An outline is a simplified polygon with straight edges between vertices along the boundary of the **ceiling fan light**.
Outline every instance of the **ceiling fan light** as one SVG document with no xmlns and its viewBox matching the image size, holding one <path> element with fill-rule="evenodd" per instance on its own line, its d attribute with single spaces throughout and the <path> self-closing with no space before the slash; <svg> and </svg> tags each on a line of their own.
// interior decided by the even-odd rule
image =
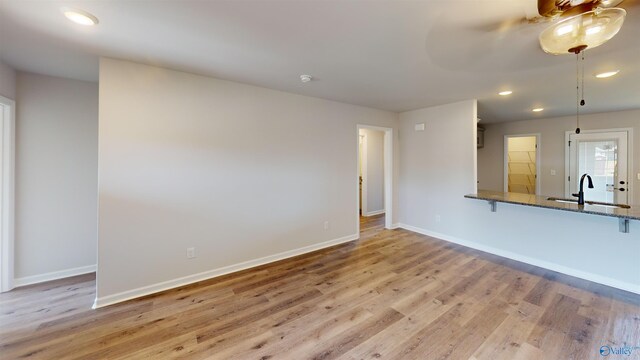
<svg viewBox="0 0 640 360">
<path fill-rule="evenodd" d="M 588 35 L 593 35 L 598 33 L 602 30 L 602 26 L 594 26 L 587 28 L 586 33 Z"/>
<path fill-rule="evenodd" d="M 571 33 L 573 30 L 574 26 L 572 24 L 569 24 L 559 27 L 556 28 L 555 33 L 556 35 L 560 36 Z"/>
<path fill-rule="evenodd" d="M 590 11 L 568 18 L 557 23 L 544 30 L 540 35 L 539 39 L 541 47 L 545 52 L 557 55 L 574 53 L 577 48 L 578 52 L 585 48 L 591 49 L 603 44 L 615 36 L 619 31 L 623 24 L 626 14 L 626 10 L 619 8 L 609 8 Z"/>
</svg>

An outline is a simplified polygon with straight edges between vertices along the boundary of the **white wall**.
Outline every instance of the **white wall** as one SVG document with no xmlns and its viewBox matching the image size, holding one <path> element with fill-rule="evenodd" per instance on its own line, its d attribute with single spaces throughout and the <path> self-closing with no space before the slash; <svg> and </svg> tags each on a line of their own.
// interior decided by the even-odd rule
<svg viewBox="0 0 640 360">
<path fill-rule="evenodd" d="M 637 257 L 640 252 L 640 221 L 632 221 L 629 235 L 618 232 L 618 221 L 614 218 L 566 212 L 508 204 L 498 204 L 496 213 L 491 213 L 487 202 L 463 198 L 465 194 L 475 192 L 476 186 L 475 155 L 476 101 L 467 101 L 448 105 L 423 109 L 400 114 L 400 145 L 399 202 L 398 219 L 402 227 L 479 249 L 587 279 L 640 293 L 640 268 Z M 414 132 L 415 123 L 426 123 L 426 131 Z M 440 221 L 435 220 L 440 214 Z"/>
<path fill-rule="evenodd" d="M 357 237 L 357 173 L 358 124 L 396 127 L 397 114 L 271 90 L 123 61 L 102 58 L 100 68 L 99 184 L 98 306 L 196 280 L 253 264 L 293 253 L 298 249 L 306 250 Z M 196 259 L 185 258 L 187 247 L 196 247 Z M 324 221 L 330 221 L 329 230 L 324 230 Z"/>
<path fill-rule="evenodd" d="M 575 130 L 575 116 L 557 118 L 529 120 L 491 124 L 484 124 L 485 130 L 485 147 L 478 150 L 478 185 L 480 189 L 503 191 L 503 167 L 504 135 L 540 133 L 541 177 L 541 195 L 564 197 L 565 161 L 565 132 Z M 632 204 L 640 204 L 640 181 L 636 178 L 640 170 L 640 110 L 631 110 L 598 114 L 582 115 L 580 121 L 582 130 L 590 130 L 616 128 L 632 128 L 634 133 L 633 146 L 633 160 L 632 169 L 628 180 L 634 188 Z M 555 170 L 557 175 L 551 175 L 551 170 Z"/>
<path fill-rule="evenodd" d="M 82 271 L 91 271 L 96 262 L 97 224 L 97 169 L 98 85 L 93 83 L 25 73 L 19 73 L 17 78 L 16 123 L 16 217 L 15 240 L 15 269 L 16 285 L 70 275 Z"/>
<path fill-rule="evenodd" d="M 376 130 L 366 129 L 360 129 L 360 134 L 365 136 L 364 148 L 363 151 L 366 152 L 366 162 L 362 169 L 366 185 L 366 200 L 363 204 L 363 215 L 367 216 L 384 212 L 384 132 Z"/>
<path fill-rule="evenodd" d="M 1 61 L 0 62 L 0 96 L 3 96 L 13 100 L 15 100 L 16 86 L 16 71 Z"/>
</svg>

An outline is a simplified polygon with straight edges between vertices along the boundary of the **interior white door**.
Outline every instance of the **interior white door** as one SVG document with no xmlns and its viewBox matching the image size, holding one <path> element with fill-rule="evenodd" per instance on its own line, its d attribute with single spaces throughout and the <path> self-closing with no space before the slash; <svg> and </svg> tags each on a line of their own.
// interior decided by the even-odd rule
<svg viewBox="0 0 640 360">
<path fill-rule="evenodd" d="M 584 190 L 586 200 L 623 204 L 628 204 L 629 199 L 628 168 L 628 132 L 591 132 L 590 133 L 574 134 L 569 135 L 569 173 L 567 197 L 571 197 L 571 194 L 579 191 L 580 178 L 585 173 L 590 175 L 593 180 L 594 189 L 590 189 L 585 181 Z"/>
</svg>

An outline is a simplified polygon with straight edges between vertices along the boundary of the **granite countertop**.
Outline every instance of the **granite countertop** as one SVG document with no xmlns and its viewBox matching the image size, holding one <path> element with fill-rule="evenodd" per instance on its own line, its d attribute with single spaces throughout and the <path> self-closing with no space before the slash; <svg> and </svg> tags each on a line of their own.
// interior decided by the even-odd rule
<svg viewBox="0 0 640 360">
<path fill-rule="evenodd" d="M 543 196 L 515 193 L 510 193 L 482 190 L 478 190 L 478 194 L 473 194 L 465 195 L 466 198 L 500 202 L 514 204 L 544 208 L 607 216 L 627 219 L 640 220 L 640 205 L 631 205 L 630 208 L 620 208 L 586 204 L 582 207 L 576 203 L 568 203 L 548 200 L 549 196 Z"/>
</svg>

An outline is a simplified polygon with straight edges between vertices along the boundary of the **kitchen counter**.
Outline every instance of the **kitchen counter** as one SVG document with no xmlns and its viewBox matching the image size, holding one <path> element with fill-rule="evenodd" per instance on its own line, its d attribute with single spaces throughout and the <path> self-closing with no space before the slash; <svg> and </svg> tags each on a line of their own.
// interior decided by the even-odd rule
<svg viewBox="0 0 640 360">
<path fill-rule="evenodd" d="M 620 218 L 620 232 L 628 232 L 628 220 L 640 220 L 640 205 L 631 205 L 630 208 L 624 208 L 585 204 L 586 205 L 578 205 L 577 203 L 561 202 L 550 200 L 548 196 L 543 196 L 515 193 L 510 193 L 482 190 L 478 190 L 478 194 L 473 194 L 465 195 L 466 198 L 489 201 L 492 207 L 492 211 L 495 211 L 497 202 L 559 210 L 605 216 Z"/>
</svg>

